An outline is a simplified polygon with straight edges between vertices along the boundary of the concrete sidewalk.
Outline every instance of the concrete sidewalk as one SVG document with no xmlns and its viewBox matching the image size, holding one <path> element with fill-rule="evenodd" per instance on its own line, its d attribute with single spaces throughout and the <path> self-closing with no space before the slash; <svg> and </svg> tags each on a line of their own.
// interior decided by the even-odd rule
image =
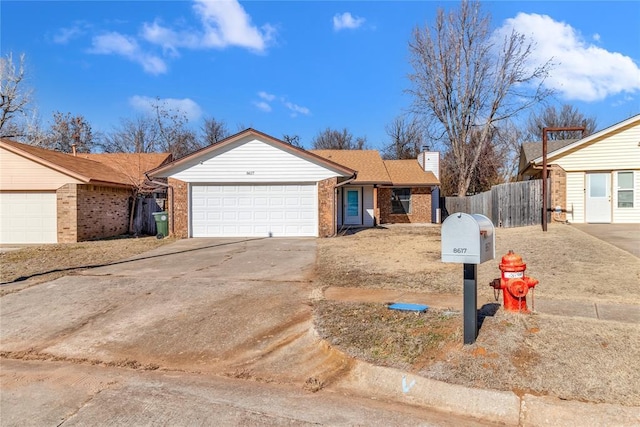
<svg viewBox="0 0 640 427">
<path fill-rule="evenodd" d="M 572 301 L 534 297 L 533 301 L 529 294 L 528 299 L 528 306 L 538 313 L 557 316 L 583 317 L 601 320 L 640 324 L 640 306 L 632 304 L 601 302 Z M 400 302 L 422 304 L 435 308 L 462 311 L 463 295 L 410 292 L 397 290 L 373 289 L 337 287 L 330 287 L 324 291 L 324 297 L 329 300 L 368 303 L 385 303 Z"/>
</svg>

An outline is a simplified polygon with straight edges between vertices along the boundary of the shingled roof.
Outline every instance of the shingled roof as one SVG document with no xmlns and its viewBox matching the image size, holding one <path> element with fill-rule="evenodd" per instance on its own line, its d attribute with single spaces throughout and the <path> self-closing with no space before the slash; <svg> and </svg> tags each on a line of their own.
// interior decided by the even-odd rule
<svg viewBox="0 0 640 427">
<path fill-rule="evenodd" d="M 149 171 L 160 166 L 170 162 L 172 158 L 171 153 L 78 153 L 76 157 L 79 157 L 98 162 L 111 168 L 127 176 L 130 182 L 137 182 L 138 186 L 146 181 L 145 172 Z"/>
<path fill-rule="evenodd" d="M 130 186 L 142 182 L 146 170 L 159 166 L 171 156 L 165 153 L 141 154 L 124 153 L 112 154 L 82 154 L 74 155 L 46 149 L 2 138 L 0 138 L 0 147 L 35 162 L 86 183 Z M 140 158 L 140 169 L 138 162 Z"/>
<path fill-rule="evenodd" d="M 417 186 L 438 185 L 439 181 L 433 173 L 424 171 L 416 159 L 410 159 L 406 160 L 385 160 L 384 164 L 387 170 L 391 180 L 394 186 L 405 186 L 410 187 Z"/>
<path fill-rule="evenodd" d="M 438 185 L 439 181 L 432 172 L 425 172 L 416 159 L 398 160 L 383 160 L 377 150 L 311 150 L 312 153 L 346 166 L 358 172 L 357 179 L 352 183 L 357 184 L 375 184 L 383 186 L 421 186 Z"/>
<path fill-rule="evenodd" d="M 370 184 L 391 185 L 392 183 L 383 161 L 378 151 L 374 150 L 310 150 L 312 153 L 354 170 L 358 172 L 357 177 L 353 184 Z"/>
<path fill-rule="evenodd" d="M 542 156 L 542 142 L 526 142 L 522 144 L 521 151 L 522 155 L 524 155 L 524 160 L 526 164 L 527 164 L 537 158 Z M 547 152 L 551 153 L 575 142 L 580 139 L 568 139 L 566 140 L 551 140 L 547 142 Z"/>
</svg>

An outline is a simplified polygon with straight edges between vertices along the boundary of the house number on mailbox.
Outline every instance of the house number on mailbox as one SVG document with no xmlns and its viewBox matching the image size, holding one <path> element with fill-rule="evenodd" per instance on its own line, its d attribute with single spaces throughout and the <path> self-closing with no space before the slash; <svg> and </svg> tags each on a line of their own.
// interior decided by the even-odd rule
<svg viewBox="0 0 640 427">
<path fill-rule="evenodd" d="M 453 248 L 453 253 L 462 254 L 466 253 L 467 252 L 467 248 Z"/>
</svg>

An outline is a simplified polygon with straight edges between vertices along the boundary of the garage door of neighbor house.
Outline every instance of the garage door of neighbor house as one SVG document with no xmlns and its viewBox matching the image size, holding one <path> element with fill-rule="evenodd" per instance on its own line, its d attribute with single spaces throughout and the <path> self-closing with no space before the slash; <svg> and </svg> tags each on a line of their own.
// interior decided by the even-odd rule
<svg viewBox="0 0 640 427">
<path fill-rule="evenodd" d="M 24 244 L 57 243 L 57 223 L 56 194 L 49 192 L 24 192 L 22 193 L 0 193 L 0 243 L 7 244 Z"/>
<path fill-rule="evenodd" d="M 191 190 L 192 222 L 192 237 L 282 237 L 317 236 L 318 225 L 317 212 L 317 186 L 313 184 L 288 184 L 284 185 L 193 185 Z"/>
</svg>

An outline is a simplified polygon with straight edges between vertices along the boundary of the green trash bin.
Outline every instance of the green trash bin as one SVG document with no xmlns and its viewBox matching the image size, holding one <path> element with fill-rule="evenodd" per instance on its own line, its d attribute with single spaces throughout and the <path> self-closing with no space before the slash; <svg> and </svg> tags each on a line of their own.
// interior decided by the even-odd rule
<svg viewBox="0 0 640 427">
<path fill-rule="evenodd" d="M 157 239 L 161 239 L 168 236 L 168 211 L 157 212 L 153 213 L 154 218 L 156 223 L 157 232 L 156 237 Z"/>
</svg>

